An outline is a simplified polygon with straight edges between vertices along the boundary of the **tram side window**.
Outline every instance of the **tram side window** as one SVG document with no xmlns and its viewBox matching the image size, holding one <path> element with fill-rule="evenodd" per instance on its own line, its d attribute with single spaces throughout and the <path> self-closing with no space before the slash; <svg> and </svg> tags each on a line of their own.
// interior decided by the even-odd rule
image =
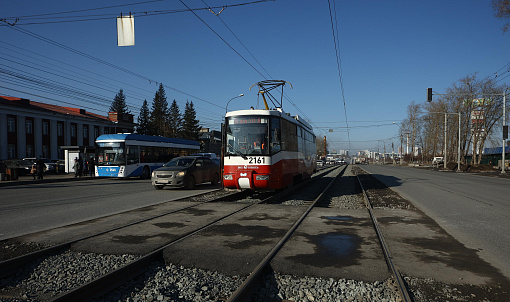
<svg viewBox="0 0 510 302">
<path fill-rule="evenodd" d="M 139 151 L 138 146 L 129 146 L 127 149 L 127 164 L 137 164 L 139 161 Z"/>
<path fill-rule="evenodd" d="M 270 146 L 271 154 L 274 154 L 281 151 L 281 147 L 280 143 L 281 139 L 281 135 L 280 118 L 274 117 L 272 117 L 271 120 L 270 142 Z"/>
<path fill-rule="evenodd" d="M 302 150 L 300 151 L 305 152 L 305 148 L 304 144 L 305 144 L 303 133 L 303 129 L 301 127 L 297 127 L 298 133 L 297 138 L 298 146 L 298 150 Z"/>
<path fill-rule="evenodd" d="M 297 151 L 298 144 L 297 141 L 297 126 L 288 121 L 282 119 L 281 122 L 282 137 L 281 142 L 283 151 Z"/>
</svg>

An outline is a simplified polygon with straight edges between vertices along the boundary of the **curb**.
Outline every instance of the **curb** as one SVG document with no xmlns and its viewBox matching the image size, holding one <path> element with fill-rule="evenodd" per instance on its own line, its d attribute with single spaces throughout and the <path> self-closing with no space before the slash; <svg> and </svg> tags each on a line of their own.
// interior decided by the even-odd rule
<svg viewBox="0 0 510 302">
<path fill-rule="evenodd" d="M 22 180 L 4 181 L 0 181 L 0 187 L 7 187 L 23 185 L 36 184 L 47 183 L 66 182 L 84 180 L 99 179 L 99 177 L 95 177 L 86 176 L 82 177 L 68 177 L 54 178 L 50 178 L 39 180 Z"/>
</svg>

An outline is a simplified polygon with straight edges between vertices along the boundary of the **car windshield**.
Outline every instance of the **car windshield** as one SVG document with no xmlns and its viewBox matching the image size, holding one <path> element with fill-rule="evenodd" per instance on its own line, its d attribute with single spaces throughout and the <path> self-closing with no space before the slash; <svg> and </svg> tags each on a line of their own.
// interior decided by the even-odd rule
<svg viewBox="0 0 510 302">
<path fill-rule="evenodd" d="M 191 166 L 195 159 L 193 158 L 175 158 L 165 164 L 163 165 L 166 167 L 187 167 Z"/>
</svg>

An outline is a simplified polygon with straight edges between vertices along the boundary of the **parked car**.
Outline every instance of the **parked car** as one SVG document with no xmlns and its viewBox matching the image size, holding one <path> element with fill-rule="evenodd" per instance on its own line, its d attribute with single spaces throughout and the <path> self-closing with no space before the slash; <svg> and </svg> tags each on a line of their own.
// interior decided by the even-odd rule
<svg viewBox="0 0 510 302">
<path fill-rule="evenodd" d="M 153 186 L 157 189 L 161 189 L 165 186 L 179 187 L 183 187 L 187 189 L 192 189 L 197 184 L 209 182 L 214 185 L 218 183 L 220 179 L 220 166 L 213 161 L 210 158 L 202 156 L 185 156 L 174 158 L 165 164 L 161 168 L 155 169 L 152 173 L 151 181 Z"/>
<path fill-rule="evenodd" d="M 49 159 L 45 158 L 41 158 L 46 167 L 46 173 L 51 172 L 51 173 L 55 173 L 56 171 L 56 163 Z M 25 158 L 22 160 L 25 160 L 34 163 L 39 159 L 35 158 Z"/>
<path fill-rule="evenodd" d="M 316 164 L 318 165 L 316 166 L 324 166 L 324 161 L 320 160 L 317 160 Z"/>
<path fill-rule="evenodd" d="M 12 159 L 8 160 L 3 160 L 6 165 L 6 169 L 16 169 L 17 171 L 17 175 L 28 175 L 30 174 L 33 163 L 29 161 L 18 159 Z"/>
<path fill-rule="evenodd" d="M 432 163 L 434 165 L 438 165 L 444 163 L 444 161 L 443 157 L 434 157 Z"/>
</svg>

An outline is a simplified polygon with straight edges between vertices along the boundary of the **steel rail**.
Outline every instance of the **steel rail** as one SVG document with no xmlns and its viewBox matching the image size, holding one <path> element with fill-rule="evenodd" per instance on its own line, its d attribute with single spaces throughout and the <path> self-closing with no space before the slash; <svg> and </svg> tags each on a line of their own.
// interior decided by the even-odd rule
<svg viewBox="0 0 510 302">
<path fill-rule="evenodd" d="M 50 301 L 85 301 L 91 298 L 91 295 L 98 296 L 112 290 L 121 285 L 124 280 L 139 275 L 154 261 L 159 261 L 163 258 L 162 251 L 167 247 L 193 235 L 215 224 L 228 217 L 257 204 L 266 203 L 270 201 L 281 197 L 293 191 L 298 187 L 308 184 L 314 178 L 330 171 L 325 169 L 308 180 L 277 194 L 253 204 L 251 204 L 243 208 L 216 220 L 207 225 L 183 235 L 175 240 L 156 250 L 111 272 L 74 289 L 56 296 Z M 67 242 L 21 256 L 0 262 L 0 277 L 11 274 L 27 263 L 38 258 L 43 257 L 51 253 L 68 248 L 75 243 L 140 223 L 200 205 L 209 202 L 216 202 L 223 199 L 246 195 L 250 191 L 244 190 L 230 195 L 224 196 L 218 198 L 182 208 L 154 216 L 98 233 Z M 190 198 L 186 197 L 179 200 Z"/>
<path fill-rule="evenodd" d="M 91 297 L 98 297 L 117 288 L 127 280 L 141 274 L 146 270 L 147 266 L 156 261 L 163 261 L 163 251 L 168 247 L 194 235 L 212 226 L 233 215 L 245 210 L 258 204 L 266 203 L 273 199 L 277 199 L 295 190 L 295 186 L 287 190 L 283 191 L 275 195 L 271 196 L 256 203 L 250 204 L 213 221 L 208 224 L 189 232 L 157 249 L 150 253 L 122 266 L 115 270 L 98 278 L 62 294 L 56 296 L 50 301 L 89 301 Z M 306 180 L 297 187 L 309 183 Z M 327 173 L 326 170 L 323 174 Z"/>
<path fill-rule="evenodd" d="M 15 274 L 20 267 L 31 261 L 48 255 L 55 252 L 69 248 L 72 244 L 95 237 L 128 227 L 151 220 L 175 213 L 184 210 L 201 205 L 202 204 L 210 202 L 216 202 L 227 197 L 237 196 L 239 195 L 246 194 L 244 190 L 233 194 L 216 198 L 212 200 L 201 202 L 178 209 L 167 212 L 135 221 L 130 223 L 93 234 L 62 243 L 36 251 L 23 255 L 0 262 L 0 279 Z M 175 201 L 190 198 L 190 197 L 184 197 L 184 198 L 171 201 Z M 191 197 L 199 196 L 205 194 L 199 194 Z M 210 192 L 204 193 L 209 194 Z"/>
<path fill-rule="evenodd" d="M 324 193 L 328 191 L 331 186 L 337 179 L 340 176 L 344 173 L 347 167 L 346 165 L 343 170 L 336 176 L 313 202 L 282 238 L 264 258 L 250 274 L 247 278 L 228 299 L 227 302 L 249 301 L 260 279 L 263 275 L 264 270 L 267 268 L 270 262 L 284 245 L 295 231 L 301 224 L 311 211 L 315 205 L 323 199 Z"/>
<path fill-rule="evenodd" d="M 412 300 L 407 289 L 407 286 L 394 262 L 381 230 L 379 224 L 375 215 L 373 212 L 373 208 L 371 204 L 370 200 L 364 187 L 357 173 L 354 169 L 353 171 L 355 174 L 362 191 L 364 198 L 365 203 L 371 217 L 375 230 L 383 251 L 388 268 L 390 269 L 396 281 L 402 301 L 410 302 L 414 300 Z"/>
<path fill-rule="evenodd" d="M 251 204 L 245 206 L 194 230 L 187 233 L 157 249 L 150 253 L 122 266 L 117 269 L 98 278 L 69 291 L 56 296 L 49 301 L 59 302 L 68 301 L 72 302 L 77 301 L 89 301 L 92 297 L 96 298 L 113 290 L 123 284 L 127 280 L 142 274 L 150 264 L 156 261 L 163 261 L 163 251 L 170 246 L 194 235 L 234 215 L 258 204 L 264 203 L 287 192 L 282 192 L 276 195 L 271 196 L 258 202 Z"/>
</svg>

